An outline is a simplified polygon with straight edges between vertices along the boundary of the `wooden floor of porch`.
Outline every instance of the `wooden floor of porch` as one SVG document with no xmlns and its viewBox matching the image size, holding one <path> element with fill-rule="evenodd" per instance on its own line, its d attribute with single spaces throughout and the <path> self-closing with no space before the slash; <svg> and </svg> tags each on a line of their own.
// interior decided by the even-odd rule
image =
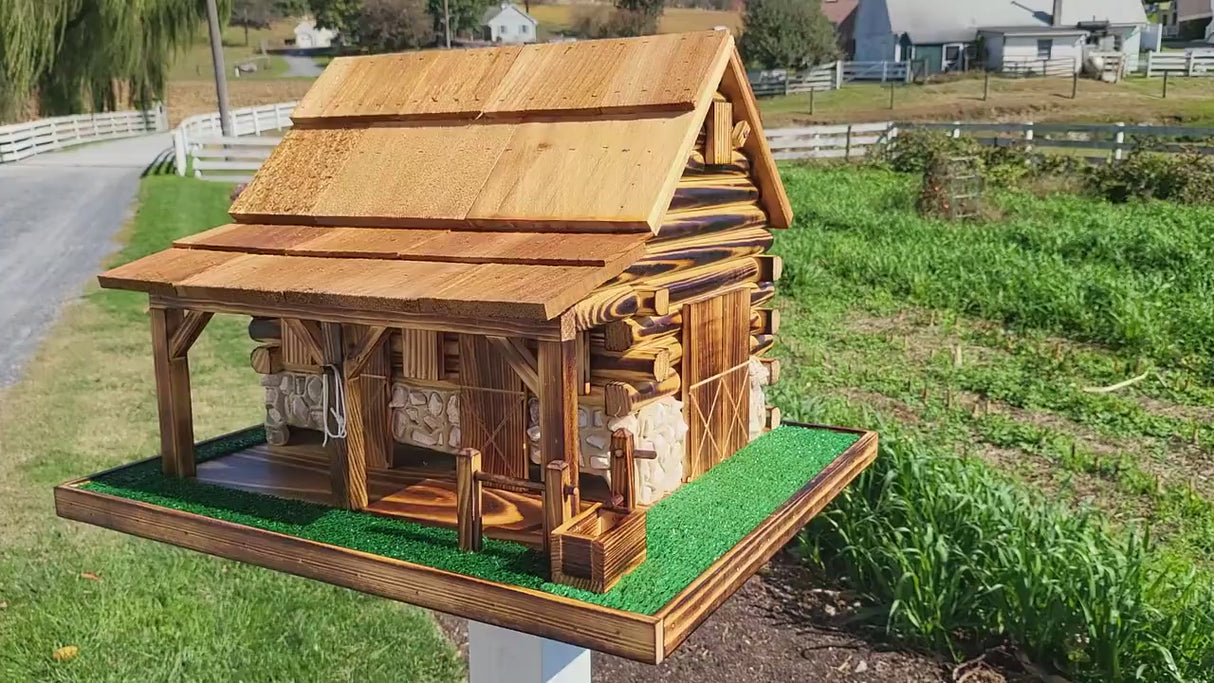
<svg viewBox="0 0 1214 683">
<path fill-rule="evenodd" d="M 197 468 L 197 479 L 202 482 L 229 488 L 328 505 L 332 504 L 328 460 L 322 443 L 316 440 L 287 446 L 258 445 L 200 463 Z M 433 460 L 414 467 L 400 467 L 389 470 L 368 470 L 369 512 L 435 526 L 457 528 L 454 464 L 449 456 L 434 454 Z M 541 548 L 543 536 L 543 512 L 540 497 L 534 493 L 507 491 L 485 487 L 483 495 L 483 531 L 487 537 L 514 541 Z"/>
</svg>

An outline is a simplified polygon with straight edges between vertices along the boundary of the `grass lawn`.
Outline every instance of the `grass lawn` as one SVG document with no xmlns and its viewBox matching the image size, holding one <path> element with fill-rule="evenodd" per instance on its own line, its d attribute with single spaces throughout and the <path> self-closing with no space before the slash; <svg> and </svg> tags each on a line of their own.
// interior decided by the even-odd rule
<svg viewBox="0 0 1214 683">
<path fill-rule="evenodd" d="M 462 676 L 463 664 L 424 611 L 324 585 L 55 519 L 49 487 L 69 477 L 130 461 L 132 454 L 156 452 L 157 430 L 144 296 L 93 289 L 69 306 L 27 370 L 23 380 L 0 396 L 0 681 L 99 680 L 312 680 L 455 681 Z M 247 356 L 251 348 L 242 319 L 216 317 L 191 353 L 196 435 L 201 439 L 245 426 L 259 420 L 260 388 L 248 379 Z M 174 238 L 225 222 L 229 186 L 168 176 L 144 179 L 139 210 L 118 260 L 126 261 L 163 248 Z M 79 656 L 60 663 L 51 658 L 57 647 L 77 645 Z"/>
<path fill-rule="evenodd" d="M 783 323 L 776 353 L 787 367 L 773 397 L 786 416 L 806 421 L 878 428 L 884 445 L 876 463 L 806 535 L 805 553 L 828 575 L 864 593 L 877 606 L 873 622 L 911 640 L 967 656 L 1010 639 L 1039 662 L 1058 667 L 1072 680 L 1132 680 L 1140 663 L 1145 681 L 1170 678 L 1163 648 L 1189 679 L 1200 679 L 1214 667 L 1214 503 L 1214 311 L 1209 231 L 1214 209 L 1155 203 L 1117 206 L 1076 196 L 1041 197 L 991 190 L 1002 220 L 980 224 L 953 224 L 919 218 L 913 207 L 920 179 L 879 170 L 785 167 L 783 175 L 797 215 L 793 229 L 779 234 L 773 249 L 784 256 Z M 1117 391 L 1099 390 L 1145 373 L 1145 379 Z M 1132 532 L 1149 530 L 1150 544 Z"/>
<path fill-rule="evenodd" d="M 236 80 L 231 71 L 239 64 L 256 61 L 258 71 L 242 74 L 239 79 L 266 79 L 281 78 L 286 69 L 286 62 L 280 57 L 272 55 L 267 59 L 259 59 L 260 49 L 263 42 L 267 50 L 284 47 L 286 39 L 294 37 L 293 31 L 297 20 L 289 19 L 274 22 L 268 29 L 249 29 L 246 37 L 245 28 L 228 25 L 223 32 L 223 52 L 229 80 Z M 168 81 L 195 80 L 207 80 L 212 78 L 212 64 L 207 26 L 203 25 L 191 43 L 175 57 L 168 73 Z"/>
</svg>

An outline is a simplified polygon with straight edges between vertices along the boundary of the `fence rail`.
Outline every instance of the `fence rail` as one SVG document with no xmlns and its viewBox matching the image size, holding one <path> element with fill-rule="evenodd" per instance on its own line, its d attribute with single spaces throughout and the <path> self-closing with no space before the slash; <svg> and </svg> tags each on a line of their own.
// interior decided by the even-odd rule
<svg viewBox="0 0 1214 683">
<path fill-rule="evenodd" d="M 1001 75 L 1015 77 L 1048 76 L 1059 76 L 1072 77 L 1079 69 L 1078 58 L 1058 58 L 1056 59 L 1005 59 L 1000 69 Z"/>
<path fill-rule="evenodd" d="M 188 169 L 198 178 L 228 182 L 241 182 L 249 179 L 281 138 L 263 135 L 271 131 L 278 131 L 291 126 L 290 114 L 297 102 L 293 101 L 261 106 L 230 110 L 231 136 L 223 137 L 218 112 L 186 118 L 174 131 L 174 160 L 178 175 L 185 175 Z"/>
<path fill-rule="evenodd" d="M 143 111 L 122 111 L 46 118 L 26 123 L 0 126 L 0 163 L 14 162 L 39 154 L 87 142 L 133 136 L 167 129 L 167 120 L 163 107 L 159 106 Z"/>
<path fill-rule="evenodd" d="M 1208 52 L 1198 52 L 1190 51 L 1185 53 L 1173 52 L 1148 52 L 1146 61 L 1145 74 L 1149 78 L 1166 74 L 1193 77 L 1203 77 L 1214 76 L 1214 51 Z"/>
</svg>

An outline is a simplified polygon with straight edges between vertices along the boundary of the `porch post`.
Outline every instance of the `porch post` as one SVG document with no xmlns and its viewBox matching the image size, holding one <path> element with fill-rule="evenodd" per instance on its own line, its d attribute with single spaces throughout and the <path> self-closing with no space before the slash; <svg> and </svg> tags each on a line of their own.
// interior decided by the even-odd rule
<svg viewBox="0 0 1214 683">
<path fill-rule="evenodd" d="M 164 475 L 176 477 L 195 477 L 194 439 L 189 371 L 187 355 L 188 347 L 174 349 L 173 339 L 181 333 L 186 319 L 183 310 L 174 308 L 150 308 L 156 393 L 159 421 L 162 467 Z"/>
<path fill-rule="evenodd" d="M 368 502 L 366 471 L 366 448 L 351 448 L 347 430 L 362 430 L 358 417 L 347 419 L 345 395 L 345 343 L 341 324 L 322 322 L 320 326 L 322 346 L 322 371 L 325 377 L 325 400 L 328 410 L 323 417 L 326 433 L 326 449 L 330 465 L 331 488 L 335 506 L 356 510 L 365 508 Z M 341 433 L 338 416 L 345 421 L 346 434 Z M 352 441 L 365 444 L 365 439 L 358 437 Z"/>
<path fill-rule="evenodd" d="M 579 468 L 578 458 L 577 403 L 579 371 L 576 339 L 560 341 L 539 341 L 538 346 L 538 366 L 541 449 L 545 478 L 550 477 L 549 462 L 562 461 L 568 464 L 568 476 L 574 490 L 570 502 L 570 507 L 575 515 L 580 509 L 580 495 L 577 491 Z M 545 528 L 545 543 L 552 528 Z M 553 516 L 546 514 L 544 519 L 549 520 Z"/>
</svg>

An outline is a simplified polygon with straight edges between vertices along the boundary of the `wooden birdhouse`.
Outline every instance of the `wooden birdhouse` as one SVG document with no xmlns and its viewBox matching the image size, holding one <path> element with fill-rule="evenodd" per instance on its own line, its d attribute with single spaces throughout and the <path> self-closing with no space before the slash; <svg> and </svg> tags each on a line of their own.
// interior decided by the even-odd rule
<svg viewBox="0 0 1214 683">
<path fill-rule="evenodd" d="M 799 430 L 838 445 L 838 453 L 757 514 L 746 537 L 697 541 L 701 563 L 669 565 L 673 540 L 655 535 L 704 502 L 692 489 L 711 477 L 750 506 L 769 464 L 752 452 L 781 421 L 763 394 L 780 369 L 768 354 L 781 319 L 771 304 L 782 263 L 768 252 L 775 230 L 790 227 L 792 214 L 733 40 L 724 30 L 643 38 L 336 58 L 295 109 L 292 128 L 231 207 L 233 223 L 177 240 L 171 248 L 101 275 L 101 285 L 149 295 L 161 439 L 160 468 L 147 465 L 137 502 L 104 477 L 71 482 L 58 490 L 60 514 L 647 661 L 659 661 L 873 458 L 876 435 L 824 428 Z M 264 424 L 248 433 L 195 445 L 187 352 L 214 313 L 251 316 L 252 364 L 265 390 Z M 313 520 L 344 514 L 341 543 L 311 526 L 261 526 L 281 498 L 315 504 Z M 534 581 L 477 562 L 516 549 L 534 562 Z M 182 495 L 160 479 L 197 481 L 197 495 L 175 506 L 152 496 Z M 722 533 L 705 514 L 696 511 L 696 533 Z M 720 500 L 710 514 L 735 515 L 735 500 Z M 229 505 L 217 491 L 248 497 Z M 736 467 L 717 469 L 740 452 Z"/>
</svg>

